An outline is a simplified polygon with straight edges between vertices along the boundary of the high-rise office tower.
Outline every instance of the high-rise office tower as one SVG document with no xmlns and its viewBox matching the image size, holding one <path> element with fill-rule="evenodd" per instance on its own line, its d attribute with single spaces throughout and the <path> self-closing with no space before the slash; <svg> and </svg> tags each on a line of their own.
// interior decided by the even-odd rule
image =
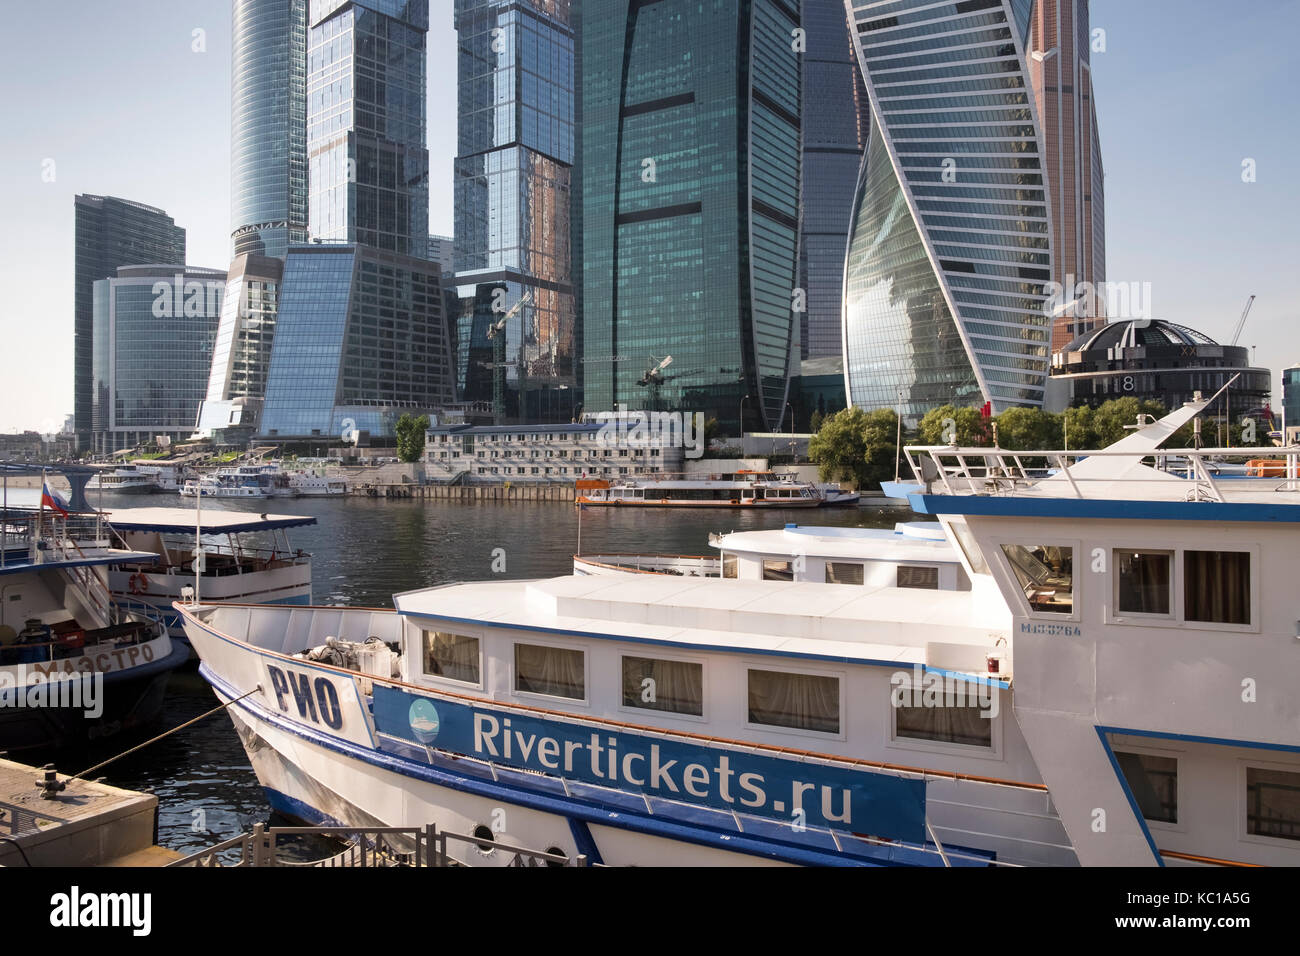
<svg viewBox="0 0 1300 956">
<path fill-rule="evenodd" d="M 567 421 L 576 413 L 576 320 L 570 249 L 571 173 L 574 161 L 574 34 L 570 24 L 570 0 L 455 0 L 455 24 L 458 35 L 458 154 L 455 162 L 456 282 L 463 306 L 459 334 L 462 356 L 458 371 L 465 401 L 494 403 L 498 420 Z M 505 317 L 505 326 L 488 341 L 487 332 Z M 469 348 L 469 341 L 489 343 L 485 353 Z M 511 311 L 526 295 L 523 307 Z"/>
<path fill-rule="evenodd" d="M 93 195 L 77 195 L 75 201 L 74 342 L 74 422 L 78 449 L 85 450 L 91 446 L 93 408 L 94 352 L 94 282 L 114 275 L 120 266 L 144 263 L 184 264 L 186 252 L 185 233 L 162 209 L 119 198 Z"/>
<path fill-rule="evenodd" d="M 1060 302 L 1069 303 L 1077 297 L 1079 284 L 1089 283 L 1098 289 L 1105 280 L 1104 179 L 1090 61 L 1091 46 L 1089 0 L 1037 0 L 1031 17 L 1027 68 L 1041 126 L 1050 207 L 1054 266 L 1053 278 L 1065 291 Z M 1083 307 L 1068 308 L 1053 320 L 1052 348 L 1054 352 L 1091 329 L 1106 324 L 1105 294 L 1090 298 L 1097 306 L 1090 314 Z M 1135 316 L 1115 316 L 1118 320 Z"/>
<path fill-rule="evenodd" d="M 784 418 L 795 326 L 799 228 L 801 64 L 797 45 L 801 4 L 792 0 L 587 0 L 582 11 L 583 350 L 585 411 L 601 411 L 615 407 L 702 412 L 734 435 L 739 427 L 776 428 Z"/>
<path fill-rule="evenodd" d="M 428 26 L 428 0 L 314 0 L 309 11 L 307 91 L 310 244 L 291 245 L 285 262 L 259 435 L 280 440 L 340 439 L 345 431 L 390 438 L 400 413 L 429 411 L 454 400 L 453 357 L 438 263 L 429 260 L 425 37 Z"/>
<path fill-rule="evenodd" d="M 166 264 L 125 266 L 93 284 L 92 322 L 94 326 L 92 427 L 94 452 L 107 454 L 153 441 L 160 435 L 177 442 L 192 434 L 212 355 L 226 281 L 226 271 Z"/>
<path fill-rule="evenodd" d="M 308 0 L 234 0 L 232 11 L 231 181 L 233 257 L 246 254 L 284 258 L 290 243 L 305 241 L 307 235 L 306 48 Z"/>
<path fill-rule="evenodd" d="M 854 194 L 870 127 L 870 108 L 864 83 L 856 62 L 850 20 L 840 0 L 804 0 L 802 15 L 807 44 L 801 58 L 803 70 L 803 101 L 802 118 L 803 150 L 799 286 L 805 294 L 800 321 L 801 358 L 842 357 L 842 313 L 844 262 Z"/>
<path fill-rule="evenodd" d="M 357 243 L 423 259 L 428 253 L 428 156 L 426 146 L 426 36 L 428 28 L 428 0 L 313 0 L 310 8 L 307 53 L 307 139 L 310 235 L 315 239 Z"/>
<path fill-rule="evenodd" d="M 934 406 L 991 404 L 993 409 L 1042 405 L 1049 364 L 1050 324 L 1044 308 L 1053 265 L 1049 206 L 1043 164 L 1044 148 L 1025 64 L 1032 0 L 982 0 L 936 5 L 926 0 L 844 0 L 854 20 L 858 57 L 872 105 L 872 127 L 854 211 L 846 266 L 844 328 L 846 389 L 851 403 L 868 409 L 901 407 L 905 418 L 914 420 Z"/>
</svg>

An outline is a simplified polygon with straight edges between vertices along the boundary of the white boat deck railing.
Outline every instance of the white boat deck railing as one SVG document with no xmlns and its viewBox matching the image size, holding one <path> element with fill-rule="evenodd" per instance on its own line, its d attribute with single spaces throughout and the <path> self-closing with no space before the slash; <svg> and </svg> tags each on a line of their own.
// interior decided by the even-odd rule
<svg viewBox="0 0 1300 956">
<path fill-rule="evenodd" d="M 949 495 L 1015 496 L 1043 483 L 1043 462 L 1063 480 L 1069 496 L 1082 499 L 1090 497 L 1089 491 L 1098 491 L 1097 497 L 1108 497 L 1115 482 L 1167 486 L 1164 475 L 1173 475 L 1189 481 L 1185 500 L 1225 502 L 1222 480 L 1215 480 L 1219 458 L 1262 458 L 1276 467 L 1261 469 L 1262 474 L 1241 476 L 1264 482 L 1273 481 L 1267 489 L 1278 492 L 1300 492 L 1300 447 L 1278 448 L 1137 449 L 1073 450 L 1011 450 L 996 448 L 947 446 L 914 446 L 904 449 L 907 460 L 929 494 L 940 488 Z M 1163 475 L 1159 476 L 1125 473 L 1123 469 L 1100 470 L 1096 475 L 1076 467 L 1084 459 L 1107 458 L 1149 462 Z"/>
</svg>

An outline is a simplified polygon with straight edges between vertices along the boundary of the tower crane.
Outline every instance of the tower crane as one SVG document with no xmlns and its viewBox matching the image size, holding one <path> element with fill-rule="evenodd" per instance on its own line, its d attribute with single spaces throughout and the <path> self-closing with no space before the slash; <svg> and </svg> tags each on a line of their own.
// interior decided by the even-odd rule
<svg viewBox="0 0 1300 956">
<path fill-rule="evenodd" d="M 1231 342 L 1231 346 L 1236 346 L 1243 330 L 1247 318 L 1256 296 L 1252 293 L 1248 299 L 1237 324 Z"/>
</svg>

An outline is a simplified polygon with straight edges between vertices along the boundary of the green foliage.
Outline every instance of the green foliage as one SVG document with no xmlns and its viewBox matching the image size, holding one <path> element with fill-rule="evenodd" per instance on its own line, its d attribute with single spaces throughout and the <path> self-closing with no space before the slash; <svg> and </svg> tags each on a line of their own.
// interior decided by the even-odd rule
<svg viewBox="0 0 1300 956">
<path fill-rule="evenodd" d="M 988 423 L 977 408 L 959 408 L 949 404 L 929 410 L 919 424 L 919 444 L 924 445 L 949 445 L 955 431 L 955 441 L 960 447 L 991 445 L 991 434 Z"/>
<path fill-rule="evenodd" d="M 413 463 L 420 460 L 424 451 L 427 430 L 430 426 L 430 421 L 427 415 L 414 416 L 406 412 L 398 420 L 395 426 L 398 458 L 405 463 Z"/>
<path fill-rule="evenodd" d="M 893 409 L 883 409 L 867 412 L 852 406 L 824 419 L 809 444 L 809 459 L 818 466 L 819 477 L 824 481 L 841 481 L 861 489 L 892 477 L 894 473 L 898 419 Z"/>
<path fill-rule="evenodd" d="M 703 432 L 704 446 L 706 449 L 712 441 L 717 437 L 719 428 L 717 419 L 714 417 L 705 420 Z"/>
<path fill-rule="evenodd" d="M 827 417 L 820 411 L 814 411 L 811 416 L 810 421 L 810 431 L 815 434 L 819 431 Z"/>
</svg>

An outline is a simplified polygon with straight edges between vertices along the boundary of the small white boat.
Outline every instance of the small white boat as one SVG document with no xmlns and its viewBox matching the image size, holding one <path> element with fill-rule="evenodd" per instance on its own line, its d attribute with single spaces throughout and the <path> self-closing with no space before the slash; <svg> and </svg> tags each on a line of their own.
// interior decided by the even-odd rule
<svg viewBox="0 0 1300 956">
<path fill-rule="evenodd" d="M 290 544 L 288 530 L 317 523 L 315 517 L 226 511 L 205 507 L 198 515 L 189 508 L 155 508 L 113 509 L 108 515 L 110 527 L 130 551 L 149 553 L 149 561 L 123 561 L 109 569 L 108 581 L 115 599 L 150 606 L 162 614 L 174 639 L 189 645 L 182 624 L 172 605 L 188 591 L 208 600 L 244 603 L 306 605 L 312 601 L 311 556 Z M 194 566 L 196 531 L 200 529 L 203 554 L 201 580 L 196 582 Z"/>
<path fill-rule="evenodd" d="M 678 476 L 653 474 L 612 482 L 605 479 L 581 479 L 576 482 L 576 504 L 583 506 L 777 509 L 821 507 L 823 496 L 813 483 L 799 481 L 794 475 L 742 470 L 734 473 L 712 475 L 707 478 L 686 478 Z"/>
<path fill-rule="evenodd" d="M 186 481 L 179 491 L 184 497 L 239 498 L 254 499 L 280 497 L 296 497 L 298 493 L 291 485 L 289 476 L 281 471 L 276 465 L 244 466 L 222 469 L 210 475 Z"/>
<path fill-rule="evenodd" d="M 135 465 L 128 464 L 98 471 L 86 485 L 87 492 L 100 491 L 115 494 L 146 494 L 155 493 L 161 490 L 157 470 L 141 468 Z"/>
<path fill-rule="evenodd" d="M 346 480 L 342 478 L 332 478 L 303 472 L 289 475 L 289 486 L 300 496 L 339 496 L 348 494 L 348 486 Z"/>
</svg>

